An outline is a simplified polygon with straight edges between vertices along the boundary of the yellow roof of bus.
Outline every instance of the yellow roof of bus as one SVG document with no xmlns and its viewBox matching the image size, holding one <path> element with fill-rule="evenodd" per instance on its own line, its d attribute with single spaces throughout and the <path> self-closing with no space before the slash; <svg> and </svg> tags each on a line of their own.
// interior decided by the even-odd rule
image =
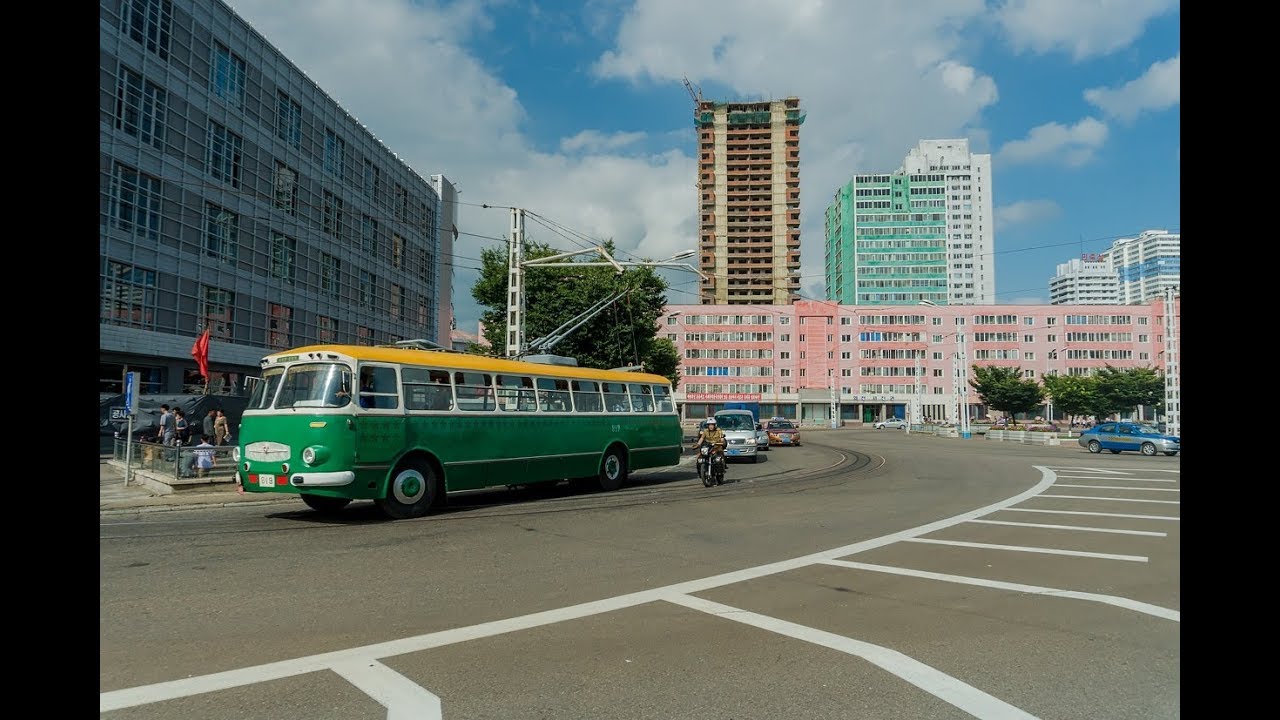
<svg viewBox="0 0 1280 720">
<path fill-rule="evenodd" d="M 484 371 L 507 374 L 523 374 L 622 382 L 642 382 L 669 385 L 670 380 L 657 374 L 611 370 L 528 362 L 463 353 L 388 346 L 338 345 L 312 345 L 270 354 L 263 358 L 264 365 L 272 363 L 282 357 L 328 352 L 341 354 L 362 361 L 370 361 L 453 369 Z"/>
</svg>

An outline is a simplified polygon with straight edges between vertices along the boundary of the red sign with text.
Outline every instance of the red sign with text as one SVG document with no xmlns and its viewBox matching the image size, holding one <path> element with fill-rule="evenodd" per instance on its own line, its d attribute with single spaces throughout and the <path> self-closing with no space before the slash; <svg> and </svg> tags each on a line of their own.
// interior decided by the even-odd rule
<svg viewBox="0 0 1280 720">
<path fill-rule="evenodd" d="M 758 402 L 761 398 L 761 394 L 739 393 L 686 393 L 686 401 L 749 401 Z"/>
</svg>

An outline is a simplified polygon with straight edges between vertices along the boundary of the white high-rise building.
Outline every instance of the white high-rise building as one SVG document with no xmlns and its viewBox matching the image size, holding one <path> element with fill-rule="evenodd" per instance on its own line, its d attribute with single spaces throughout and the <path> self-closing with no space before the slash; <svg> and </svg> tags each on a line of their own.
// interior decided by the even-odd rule
<svg viewBox="0 0 1280 720">
<path fill-rule="evenodd" d="M 1115 271 L 1105 254 L 1086 254 L 1056 266 L 1056 275 L 1049 280 L 1050 305 L 1076 305 L 1087 304 L 1110 305 L 1120 304 L 1119 281 Z"/>
<path fill-rule="evenodd" d="M 1171 287 L 1177 290 L 1180 286 L 1180 234 L 1161 229 L 1144 231 L 1136 238 L 1123 238 L 1115 241 L 1105 255 L 1117 276 L 1119 285 L 1119 302 L 1123 304 L 1133 304 L 1146 302 L 1163 295 L 1165 288 Z"/>
<path fill-rule="evenodd" d="M 991 154 L 971 154 L 968 139 L 941 139 L 936 140 L 921 140 L 918 146 L 910 151 L 904 161 L 903 170 L 908 175 L 942 174 L 945 179 L 947 224 L 947 255 L 949 259 L 947 305 L 995 304 L 994 228 L 991 163 Z"/>
</svg>

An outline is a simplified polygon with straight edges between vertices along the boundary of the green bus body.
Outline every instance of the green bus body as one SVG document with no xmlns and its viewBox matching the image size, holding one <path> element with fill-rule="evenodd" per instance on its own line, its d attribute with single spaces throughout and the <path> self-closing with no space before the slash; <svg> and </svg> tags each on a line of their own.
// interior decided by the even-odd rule
<svg viewBox="0 0 1280 720">
<path fill-rule="evenodd" d="M 594 478 L 606 489 L 617 489 L 631 470 L 679 464 L 682 432 L 672 403 L 669 380 L 651 374 L 548 365 L 402 347 L 315 346 L 264 357 L 264 379 L 241 418 L 236 449 L 238 480 L 246 492 L 301 494 L 312 508 L 338 510 L 351 500 L 375 500 L 392 517 L 419 517 L 448 492 L 580 478 Z M 607 388 L 628 388 L 635 394 L 605 393 Z M 433 408 L 436 396 L 450 407 Z M 359 374 L 362 390 L 353 391 Z"/>
</svg>

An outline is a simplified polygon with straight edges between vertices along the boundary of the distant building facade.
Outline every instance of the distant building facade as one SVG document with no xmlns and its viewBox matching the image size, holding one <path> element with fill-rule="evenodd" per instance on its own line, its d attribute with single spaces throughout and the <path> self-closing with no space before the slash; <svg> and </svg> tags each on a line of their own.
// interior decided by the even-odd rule
<svg viewBox="0 0 1280 720">
<path fill-rule="evenodd" d="M 970 418 L 987 415 L 972 389 L 964 391 L 968 366 L 1020 367 L 1025 378 L 1034 379 L 1050 374 L 1089 376 L 1108 366 L 1119 368 L 1149 367 L 1164 372 L 1170 352 L 1176 353 L 1176 337 L 1166 338 L 1164 299 L 1138 305 L 1034 305 L 926 306 L 870 308 L 807 300 L 788 305 L 711 306 L 670 304 L 659 319 L 659 335 L 674 342 L 680 357 L 680 380 L 674 396 L 685 418 L 704 418 L 730 402 L 758 403 L 763 417 L 780 416 L 812 424 L 829 424 L 833 408 L 842 423 L 864 423 L 887 417 L 911 417 L 911 404 L 918 398 L 921 417 L 957 423 L 962 407 L 969 407 Z M 1172 317 L 1180 317 L 1180 299 L 1175 298 Z"/>
<path fill-rule="evenodd" d="M 1133 238 L 1123 238 L 1115 241 L 1105 254 L 1117 277 L 1119 284 L 1120 302 L 1128 304 L 1143 303 L 1162 295 L 1166 288 L 1178 289 L 1180 285 L 1180 233 L 1171 233 L 1165 230 L 1148 230 Z"/>
<path fill-rule="evenodd" d="M 825 272 L 827 300 L 850 305 L 909 305 L 925 300 L 941 305 L 977 305 L 994 303 L 995 290 L 994 235 L 990 154 L 971 154 L 967 139 L 923 140 L 909 152 L 897 172 L 857 174 L 837 191 L 825 214 Z"/>
<path fill-rule="evenodd" d="M 441 275 L 442 240 L 455 224 L 452 186 L 440 175 L 428 181 L 412 169 L 225 4 L 217 0 L 101 0 L 100 11 L 100 391 L 119 393 L 125 371 L 141 372 L 143 393 L 201 392 L 204 383 L 190 354 L 193 341 L 206 328 L 210 330 L 210 392 L 237 393 L 268 352 L 316 342 L 379 344 L 413 337 L 448 343 L 451 282 Z"/>
<path fill-rule="evenodd" d="M 695 109 L 695 126 L 698 133 L 699 251 L 699 267 L 707 277 L 701 285 L 701 302 L 709 304 L 788 303 L 798 298 L 800 283 L 800 127 L 806 117 L 796 96 L 777 101 L 733 103 L 700 100 Z"/>
<path fill-rule="evenodd" d="M 1086 254 L 1057 265 L 1055 274 L 1049 281 L 1050 305 L 1109 305 L 1120 304 L 1120 285 L 1118 277 L 1109 260 L 1105 254 Z"/>
</svg>

